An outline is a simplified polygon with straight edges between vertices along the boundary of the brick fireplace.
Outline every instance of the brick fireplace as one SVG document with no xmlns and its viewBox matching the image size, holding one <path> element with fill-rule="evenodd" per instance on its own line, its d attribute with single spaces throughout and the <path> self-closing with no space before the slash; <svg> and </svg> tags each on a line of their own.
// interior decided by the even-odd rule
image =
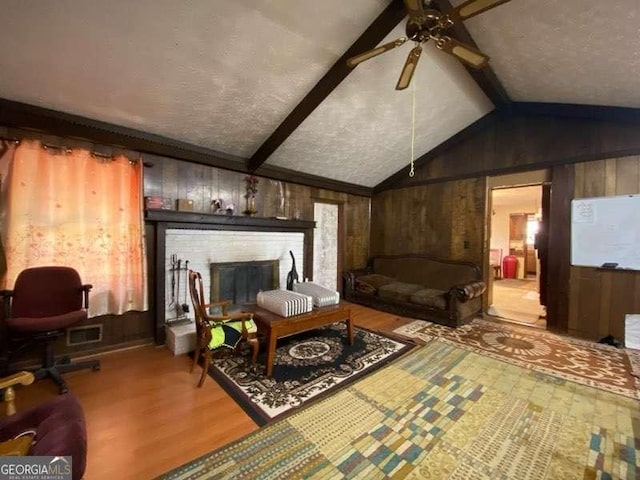
<svg viewBox="0 0 640 480">
<path fill-rule="evenodd" d="M 268 284 L 277 288 L 285 288 L 287 274 L 291 267 L 290 250 L 298 260 L 303 258 L 304 234 L 293 232 L 271 232 L 168 229 L 166 233 L 165 274 L 165 320 L 170 321 L 176 318 L 176 308 L 169 306 L 172 286 L 171 254 L 182 260 L 183 269 L 185 260 L 189 260 L 189 268 L 201 272 L 206 299 L 212 287 L 211 265 L 226 266 L 222 275 L 240 277 L 248 274 L 249 263 L 256 267 L 260 265 L 279 265 L 277 279 L 270 278 Z M 186 271 L 182 269 L 178 304 L 183 303 L 186 298 L 191 311 L 186 315 L 193 319 L 193 314 L 186 284 Z M 249 300 L 242 292 L 238 291 L 237 301 Z M 297 269 L 301 279 L 304 273 L 297 264 Z M 240 264 L 245 264 L 245 269 L 240 268 Z M 237 268 L 230 268 L 233 263 Z M 230 294 L 228 289 L 225 294 Z"/>
<path fill-rule="evenodd" d="M 152 232 L 146 231 L 155 252 L 155 283 L 153 304 L 155 312 L 156 343 L 164 343 L 166 336 L 165 323 L 177 317 L 177 310 L 174 305 L 168 306 L 172 298 L 172 285 L 171 254 L 182 260 L 179 297 L 175 300 L 176 304 L 186 303 L 189 307 L 188 316 L 193 317 L 193 310 L 188 293 L 187 275 L 184 269 L 184 261 L 189 259 L 189 269 L 198 271 L 202 274 L 206 298 L 208 298 L 212 283 L 211 264 L 227 264 L 245 262 L 277 262 L 277 278 L 272 278 L 271 285 L 278 283 L 280 288 L 285 288 L 287 274 L 291 268 L 292 263 L 289 251 L 293 252 L 299 277 L 312 279 L 313 237 L 315 222 L 298 220 L 285 220 L 255 217 L 211 215 L 187 212 L 148 210 L 145 214 L 147 224 L 153 227 Z M 177 278 L 173 295 L 175 299 L 177 292 Z"/>
</svg>

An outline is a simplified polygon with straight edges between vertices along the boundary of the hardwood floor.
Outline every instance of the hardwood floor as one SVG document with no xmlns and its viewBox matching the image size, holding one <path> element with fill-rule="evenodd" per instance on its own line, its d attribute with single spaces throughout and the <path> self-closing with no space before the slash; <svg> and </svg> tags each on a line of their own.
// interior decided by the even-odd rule
<svg viewBox="0 0 640 480">
<path fill-rule="evenodd" d="M 207 378 L 202 388 L 196 388 L 200 373 L 199 368 L 189 375 L 190 359 L 185 355 L 174 357 L 166 347 L 152 345 L 101 355 L 101 372 L 79 371 L 65 375 L 70 391 L 79 398 L 86 416 L 89 447 L 85 479 L 145 479 L 152 478 L 258 429 L 256 425 L 243 411 L 211 378 Z M 375 330 L 389 332 L 411 320 L 352 304 L 352 316 L 356 325 Z M 17 391 L 17 403 L 18 410 L 40 403 L 57 395 L 57 390 L 52 381 L 43 380 Z"/>
</svg>

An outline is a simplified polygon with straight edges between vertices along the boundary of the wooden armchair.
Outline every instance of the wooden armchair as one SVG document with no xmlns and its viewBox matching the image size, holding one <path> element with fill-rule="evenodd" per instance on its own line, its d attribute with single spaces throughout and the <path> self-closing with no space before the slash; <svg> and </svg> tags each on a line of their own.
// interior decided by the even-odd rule
<svg viewBox="0 0 640 480">
<path fill-rule="evenodd" d="M 202 387 L 212 361 L 212 352 L 222 348 L 227 348 L 235 350 L 239 342 L 243 339 L 249 343 L 252 353 L 252 363 L 256 363 L 259 346 L 257 336 L 257 328 L 253 319 L 253 313 L 247 312 L 228 313 L 229 300 L 204 304 L 203 299 L 203 284 L 201 274 L 195 271 L 189 270 L 189 290 L 194 310 L 196 326 L 196 344 L 193 361 L 190 371 L 192 372 L 200 358 L 204 357 L 203 370 L 198 386 Z M 210 308 L 218 307 L 221 314 L 214 315 L 210 313 Z"/>
<path fill-rule="evenodd" d="M 4 391 L 5 412 L 6 416 L 12 415 L 16 413 L 15 402 L 14 404 L 15 398 L 14 386 L 19 385 L 28 385 L 34 382 L 35 377 L 31 372 L 22 371 L 7 377 L 0 379 L 0 392 Z"/>
</svg>

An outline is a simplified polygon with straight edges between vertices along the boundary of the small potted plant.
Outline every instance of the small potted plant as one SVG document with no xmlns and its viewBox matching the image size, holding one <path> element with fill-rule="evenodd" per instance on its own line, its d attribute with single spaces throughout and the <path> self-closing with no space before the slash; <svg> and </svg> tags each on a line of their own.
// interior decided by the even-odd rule
<svg viewBox="0 0 640 480">
<path fill-rule="evenodd" d="M 255 197 L 257 193 L 257 186 L 259 182 L 258 176 L 251 175 L 247 175 L 244 179 L 246 192 L 244 196 L 246 200 L 246 208 L 244 212 L 245 215 L 254 216 L 257 212 L 255 204 Z"/>
</svg>

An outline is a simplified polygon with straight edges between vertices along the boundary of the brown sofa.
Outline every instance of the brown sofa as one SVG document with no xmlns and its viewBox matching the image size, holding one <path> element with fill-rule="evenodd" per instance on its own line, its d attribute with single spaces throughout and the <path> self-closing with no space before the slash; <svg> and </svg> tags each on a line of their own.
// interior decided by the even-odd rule
<svg viewBox="0 0 640 480">
<path fill-rule="evenodd" d="M 454 327 L 467 323 L 482 311 L 482 295 L 486 289 L 479 267 L 474 263 L 440 259 L 426 255 L 414 254 L 407 255 L 377 256 L 371 258 L 366 269 L 347 272 L 344 276 L 344 296 L 345 300 L 360 304 L 406 317 L 422 319 Z"/>
</svg>

